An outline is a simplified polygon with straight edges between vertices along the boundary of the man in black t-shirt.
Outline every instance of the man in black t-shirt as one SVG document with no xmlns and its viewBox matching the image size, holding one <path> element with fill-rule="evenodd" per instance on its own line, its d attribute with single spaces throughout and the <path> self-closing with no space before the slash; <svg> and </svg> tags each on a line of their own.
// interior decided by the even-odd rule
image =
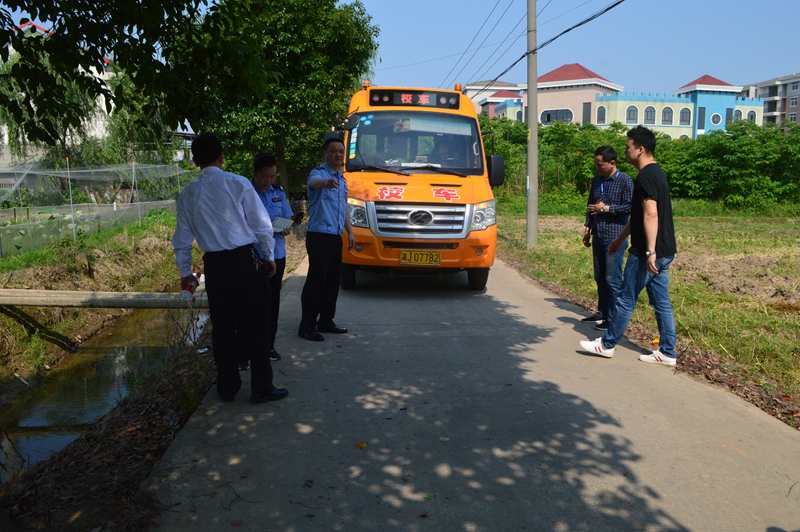
<svg viewBox="0 0 800 532">
<path fill-rule="evenodd" d="M 655 312 L 660 335 L 659 348 L 650 355 L 641 355 L 638 360 L 675 367 L 676 361 L 675 347 L 676 341 L 675 323 L 668 293 L 668 269 L 677 251 L 674 230 L 669 186 L 664 173 L 654 158 L 656 139 L 652 131 L 638 125 L 627 133 L 626 158 L 639 172 L 634 185 L 631 215 L 624 229 L 610 244 L 608 250 L 611 255 L 617 252 L 628 235 L 631 243 L 623 277 L 623 282 L 610 325 L 604 336 L 593 341 L 580 341 L 581 346 L 584 350 L 609 358 L 613 356 L 615 347 L 627 328 L 641 290 L 646 289 L 650 303 Z"/>
</svg>

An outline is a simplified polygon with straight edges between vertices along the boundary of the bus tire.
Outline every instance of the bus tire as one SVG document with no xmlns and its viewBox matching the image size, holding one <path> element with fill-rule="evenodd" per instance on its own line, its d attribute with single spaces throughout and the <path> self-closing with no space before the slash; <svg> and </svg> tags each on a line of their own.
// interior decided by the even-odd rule
<svg viewBox="0 0 800 532">
<path fill-rule="evenodd" d="M 356 267 L 350 264 L 342 263 L 341 270 L 341 288 L 345 290 L 350 290 L 355 288 L 356 282 Z"/>
<path fill-rule="evenodd" d="M 481 290 L 485 289 L 488 280 L 489 272 L 490 268 L 472 268 L 467 270 L 468 276 L 468 280 L 470 289 L 475 290 Z"/>
</svg>

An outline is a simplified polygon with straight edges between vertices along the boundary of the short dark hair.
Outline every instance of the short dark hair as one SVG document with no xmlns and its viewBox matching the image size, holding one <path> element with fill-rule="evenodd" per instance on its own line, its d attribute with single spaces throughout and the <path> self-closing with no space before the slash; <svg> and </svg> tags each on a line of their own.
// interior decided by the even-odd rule
<svg viewBox="0 0 800 532">
<path fill-rule="evenodd" d="M 253 175 L 257 174 L 262 168 L 270 168 L 277 165 L 277 160 L 274 155 L 261 151 L 254 157 L 253 168 Z"/>
<path fill-rule="evenodd" d="M 655 135 L 651 130 L 640 125 L 638 125 L 627 132 L 627 137 L 632 140 L 635 147 L 640 147 L 644 148 L 645 152 L 651 155 L 655 154 L 656 144 L 656 139 Z"/>
<path fill-rule="evenodd" d="M 191 146 L 191 150 L 194 162 L 197 166 L 207 165 L 216 161 L 223 150 L 221 143 L 213 134 L 207 133 L 203 133 L 193 140 Z"/>
<path fill-rule="evenodd" d="M 335 142 L 340 143 L 344 146 L 344 142 L 340 139 L 335 137 L 332 137 L 325 140 L 323 146 L 323 151 L 327 151 L 328 148 L 330 144 Z"/>
<path fill-rule="evenodd" d="M 617 154 L 613 147 L 605 145 L 597 148 L 594 153 L 594 157 L 602 156 L 604 162 L 608 162 L 612 161 L 617 162 Z"/>
</svg>

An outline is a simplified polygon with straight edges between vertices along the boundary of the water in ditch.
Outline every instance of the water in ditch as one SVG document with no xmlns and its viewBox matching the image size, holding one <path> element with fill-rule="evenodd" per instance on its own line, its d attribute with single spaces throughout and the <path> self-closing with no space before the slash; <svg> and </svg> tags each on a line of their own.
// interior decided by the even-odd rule
<svg viewBox="0 0 800 532">
<path fill-rule="evenodd" d="M 197 335 L 207 319 L 207 313 L 172 312 L 165 310 L 136 310 L 132 315 L 117 322 L 83 344 L 79 351 L 45 376 L 34 388 L 0 410 L 0 426 L 6 432 L 0 435 L 0 460 L 11 473 L 0 470 L 0 481 L 4 482 L 16 471 L 34 465 L 72 442 L 115 406 L 150 374 L 167 364 L 173 352 L 169 345 L 175 341 L 176 329 L 173 319 L 182 319 L 195 324 L 193 335 Z"/>
</svg>

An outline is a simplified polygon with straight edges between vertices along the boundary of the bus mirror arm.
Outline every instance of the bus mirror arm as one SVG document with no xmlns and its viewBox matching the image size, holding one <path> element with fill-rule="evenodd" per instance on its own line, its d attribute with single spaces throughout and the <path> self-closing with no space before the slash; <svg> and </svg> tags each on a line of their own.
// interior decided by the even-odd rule
<svg viewBox="0 0 800 532">
<path fill-rule="evenodd" d="M 487 135 L 491 135 L 492 146 L 491 153 L 494 154 L 495 150 L 495 142 L 494 131 L 490 131 L 482 134 L 482 137 L 485 137 Z"/>
</svg>

